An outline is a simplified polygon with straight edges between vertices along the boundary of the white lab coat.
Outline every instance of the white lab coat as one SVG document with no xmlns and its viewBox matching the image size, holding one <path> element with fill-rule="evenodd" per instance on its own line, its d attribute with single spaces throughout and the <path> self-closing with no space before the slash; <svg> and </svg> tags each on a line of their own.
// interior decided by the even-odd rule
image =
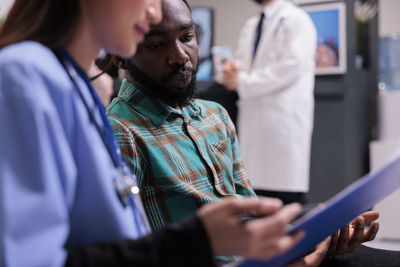
<svg viewBox="0 0 400 267">
<path fill-rule="evenodd" d="M 314 108 L 314 85 L 316 38 L 316 31 L 313 23 L 305 12 L 288 1 L 278 0 L 264 8 L 266 16 L 264 20 L 263 31 L 256 55 L 253 62 L 252 57 L 256 29 L 259 18 L 259 14 L 248 20 L 242 30 L 239 40 L 236 57 L 241 68 L 238 87 L 239 100 L 238 105 L 239 110 L 238 131 L 241 151 L 253 188 L 275 191 L 300 192 L 307 192 L 309 188 L 309 167 Z"/>
</svg>

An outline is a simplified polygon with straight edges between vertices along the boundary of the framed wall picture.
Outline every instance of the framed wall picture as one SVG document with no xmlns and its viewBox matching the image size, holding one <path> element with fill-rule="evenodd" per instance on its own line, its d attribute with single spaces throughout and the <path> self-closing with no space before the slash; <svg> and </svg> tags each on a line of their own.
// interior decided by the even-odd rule
<svg viewBox="0 0 400 267">
<path fill-rule="evenodd" d="M 211 8 L 203 7 L 192 7 L 192 17 L 195 24 L 196 33 L 197 41 L 198 41 L 199 61 L 197 76 L 197 80 L 211 80 L 213 72 L 212 65 L 212 59 L 211 48 L 213 45 L 213 11 Z"/>
<path fill-rule="evenodd" d="M 321 4 L 302 6 L 302 8 L 308 13 L 315 25 L 317 32 L 317 43 L 316 66 L 316 75 L 325 75 L 342 74 L 346 72 L 347 68 L 346 43 L 346 23 L 345 4 L 342 2 L 336 2 L 334 3 Z"/>
</svg>

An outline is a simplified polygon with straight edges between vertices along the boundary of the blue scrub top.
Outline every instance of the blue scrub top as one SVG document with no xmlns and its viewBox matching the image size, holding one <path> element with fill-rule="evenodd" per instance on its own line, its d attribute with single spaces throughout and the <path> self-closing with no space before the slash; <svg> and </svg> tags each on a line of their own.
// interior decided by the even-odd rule
<svg viewBox="0 0 400 267">
<path fill-rule="evenodd" d="M 99 241 L 110 241 L 137 236 L 130 209 L 122 206 L 116 194 L 113 179 L 117 174 L 100 135 L 91 121 L 84 105 L 66 72 L 50 49 L 36 42 L 26 41 L 3 48 L 0 52 L 0 213 L 0 266 L 63 266 L 66 258 L 65 248 L 72 248 Z M 83 80 L 78 77 L 76 80 L 99 125 L 103 125 L 100 114 Z"/>
</svg>

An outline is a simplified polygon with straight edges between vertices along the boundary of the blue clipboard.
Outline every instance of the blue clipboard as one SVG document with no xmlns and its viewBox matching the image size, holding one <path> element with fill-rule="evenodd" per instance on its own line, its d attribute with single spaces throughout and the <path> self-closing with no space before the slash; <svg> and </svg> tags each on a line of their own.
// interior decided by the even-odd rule
<svg viewBox="0 0 400 267">
<path fill-rule="evenodd" d="M 275 257 L 267 261 L 259 261 L 250 259 L 243 262 L 239 267 L 277 267 L 284 266 L 296 259 L 307 254 L 314 249 L 317 244 L 346 225 L 355 218 L 372 207 L 393 192 L 400 188 L 400 155 L 398 152 L 396 156 L 375 172 L 365 175 L 328 200 L 308 212 L 292 224 L 293 228 L 290 229 L 289 234 L 293 233 L 301 229 L 305 231 L 306 235 L 298 244 L 284 254 Z"/>
</svg>

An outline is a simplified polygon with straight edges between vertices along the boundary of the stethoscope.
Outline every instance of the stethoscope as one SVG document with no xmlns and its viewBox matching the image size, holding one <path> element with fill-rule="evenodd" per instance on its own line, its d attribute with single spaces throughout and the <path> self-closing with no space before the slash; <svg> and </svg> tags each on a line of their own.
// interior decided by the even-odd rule
<svg viewBox="0 0 400 267">
<path fill-rule="evenodd" d="M 145 214 L 139 195 L 139 190 L 134 175 L 132 175 L 128 167 L 122 159 L 120 150 L 116 144 L 111 127 L 108 121 L 104 108 L 87 75 L 78 65 L 68 52 L 62 48 L 58 48 L 53 51 L 61 64 L 66 71 L 72 83 L 75 90 L 78 94 L 84 105 L 88 113 L 90 121 L 91 121 L 100 135 L 103 142 L 112 160 L 113 164 L 119 173 L 119 177 L 115 178 L 114 181 L 119 199 L 124 207 L 129 205 L 132 211 L 138 238 L 147 234 L 150 232 L 150 227 Z M 81 89 L 76 80 L 78 76 L 84 81 L 97 108 L 100 113 L 103 125 L 99 125 L 82 92 Z"/>
<path fill-rule="evenodd" d="M 275 9 L 271 14 L 267 15 L 268 11 L 264 9 L 263 12 L 267 17 L 266 16 L 266 21 L 264 21 L 264 24 L 269 24 L 273 22 L 275 18 L 279 15 L 281 11 L 285 6 L 288 3 L 285 1 L 281 1 L 283 2 L 278 3 L 278 5 Z M 277 36 L 277 35 L 281 28 L 282 29 L 284 28 L 285 18 L 280 18 L 278 23 L 273 30 L 273 36 Z M 252 67 L 254 66 L 255 58 L 256 58 L 254 54 L 252 57 L 251 66 Z M 266 27 L 268 25 L 263 25 L 263 27 Z"/>
<path fill-rule="evenodd" d="M 285 2 L 287 1 L 282 1 L 278 7 L 276 8 L 275 12 L 274 12 L 266 19 L 269 21 L 273 21 L 280 13 L 287 3 Z M 274 30 L 273 35 L 275 35 L 279 32 L 278 31 L 283 25 L 285 19 L 283 18 L 281 18 L 278 23 Z"/>
</svg>

